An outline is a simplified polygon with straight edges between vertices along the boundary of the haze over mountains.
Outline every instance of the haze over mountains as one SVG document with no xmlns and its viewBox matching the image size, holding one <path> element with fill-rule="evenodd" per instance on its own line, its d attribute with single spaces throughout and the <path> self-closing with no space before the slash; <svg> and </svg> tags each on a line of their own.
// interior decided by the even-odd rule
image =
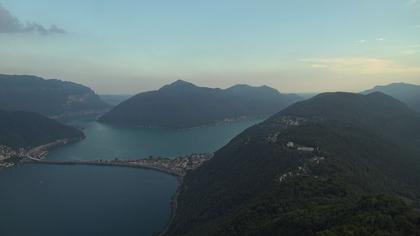
<svg viewBox="0 0 420 236">
<path fill-rule="evenodd" d="M 163 86 L 160 90 L 141 93 L 121 103 L 99 119 L 103 123 L 118 124 L 140 126 L 152 126 L 178 128 L 185 128 L 211 124 L 229 119 L 237 119 L 243 117 L 270 115 L 301 99 L 299 96 L 292 94 L 281 94 L 276 90 L 266 86 L 258 87 L 253 87 L 246 85 L 238 85 L 225 89 L 200 87 L 185 81 L 179 80 L 171 84 Z"/>
<path fill-rule="evenodd" d="M 419 206 L 420 178 L 419 138 L 420 134 L 420 116 L 396 99 L 381 93 L 365 95 L 345 93 L 327 93 L 318 95 L 311 99 L 293 104 L 262 123 L 246 130 L 217 152 L 214 158 L 185 178 L 179 195 L 177 213 L 167 235 L 352 235 L 420 235 L 420 216 L 413 207 Z"/>
<path fill-rule="evenodd" d="M 46 80 L 40 77 L 25 75 L 8 75 L 0 74 L 0 145 L 4 145 L 14 149 L 21 148 L 31 148 L 36 146 L 43 145 L 60 140 L 77 140 L 84 137 L 83 132 L 73 127 L 68 126 L 50 118 L 80 117 L 89 114 L 94 114 L 105 110 L 110 107 L 105 103 L 88 87 L 70 82 L 57 80 Z"/>
<path fill-rule="evenodd" d="M 376 87 L 361 94 L 341 92 L 320 94 L 306 100 L 295 94 L 283 94 L 268 86 L 254 87 L 246 85 L 238 85 L 225 89 L 200 87 L 185 81 L 179 80 L 154 91 L 144 92 L 127 99 L 123 96 L 103 96 L 117 106 L 99 119 L 103 123 L 133 126 L 156 126 L 174 128 L 187 128 L 247 117 L 273 115 L 265 121 L 246 130 L 216 152 L 214 158 L 184 177 L 177 200 L 175 216 L 168 229 L 167 235 L 201 235 L 205 236 L 228 235 L 363 235 L 420 235 L 420 215 L 417 210 L 420 205 L 420 113 L 416 112 L 419 86 L 404 84 L 394 84 Z M 47 80 L 32 76 L 16 76 L 0 75 L 0 144 L 13 148 L 29 148 L 63 139 L 79 139 L 84 137 L 84 132 L 44 116 L 57 118 L 77 114 L 102 112 L 109 107 L 90 89 L 82 85 L 56 80 Z"/>
<path fill-rule="evenodd" d="M 49 117 L 60 118 L 71 116 L 78 116 L 88 114 L 94 114 L 108 109 L 109 105 L 105 103 L 89 88 L 85 86 L 71 82 L 56 80 L 55 79 L 47 80 L 39 77 L 26 75 L 8 75 L 0 74 L 0 110 L 7 110 L 30 111 L 39 113 Z"/>
<path fill-rule="evenodd" d="M 108 0 L 0 0 L 0 236 L 420 236 L 420 0 L 312 0 L 244 1 L 238 0 L 186 1 Z"/>
<path fill-rule="evenodd" d="M 133 96 L 131 95 L 99 95 L 102 100 L 108 104 L 112 106 L 115 106 L 128 99 Z"/>
<path fill-rule="evenodd" d="M 391 96 L 407 104 L 408 106 L 417 111 L 420 112 L 420 85 L 409 84 L 405 83 L 393 83 L 388 85 L 382 86 L 377 86 L 372 89 L 362 92 L 363 94 L 367 94 L 375 91 L 382 92 Z"/>
</svg>

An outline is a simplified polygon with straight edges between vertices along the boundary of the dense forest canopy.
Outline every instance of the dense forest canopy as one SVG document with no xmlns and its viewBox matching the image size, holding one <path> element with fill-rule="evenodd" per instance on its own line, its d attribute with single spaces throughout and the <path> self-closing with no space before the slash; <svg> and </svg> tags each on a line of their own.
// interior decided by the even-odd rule
<svg viewBox="0 0 420 236">
<path fill-rule="evenodd" d="M 400 102 L 391 97 L 378 93 L 367 95 L 344 93 L 328 93 L 319 95 L 309 100 L 294 104 L 259 125 L 249 128 L 216 153 L 213 159 L 197 170 L 192 172 L 186 177 L 180 194 L 176 217 L 170 228 L 168 235 L 418 235 L 420 227 L 420 215 L 413 209 L 419 206 L 420 196 L 420 159 L 417 145 L 420 123 L 419 115 Z M 298 146 L 313 147 L 314 151 L 298 151 Z M 287 146 L 292 141 L 294 146 Z"/>
<path fill-rule="evenodd" d="M 259 87 L 253 87 L 246 85 L 238 85 L 225 89 L 216 89 L 203 87 L 199 87 L 187 82 L 179 80 L 156 91 L 153 91 L 141 93 L 123 102 L 106 114 L 100 118 L 101 122 L 116 124 L 144 126 L 153 126 L 177 128 L 186 128 L 205 125 L 230 119 L 237 119 L 242 117 L 259 116 L 264 116 L 273 114 L 294 102 L 302 99 L 298 96 L 293 94 L 281 94 L 276 90 L 265 86 Z"/>
<path fill-rule="evenodd" d="M 89 88 L 85 86 L 71 82 L 63 81 L 54 79 L 48 80 L 39 77 L 26 75 L 8 75 L 0 74 L 0 109 L 4 110 L 23 111 L 30 111 L 39 113 L 51 117 L 60 117 L 68 115 L 102 111 L 108 109 L 109 105 L 105 103 Z"/>
<path fill-rule="evenodd" d="M 44 117 L 36 113 L 15 111 L 0 111 L 0 145 L 5 145 L 14 148 L 30 148 L 35 146 L 42 145 L 61 139 L 79 139 L 85 136 L 84 135 L 81 130 L 62 124 L 57 121 Z"/>
</svg>

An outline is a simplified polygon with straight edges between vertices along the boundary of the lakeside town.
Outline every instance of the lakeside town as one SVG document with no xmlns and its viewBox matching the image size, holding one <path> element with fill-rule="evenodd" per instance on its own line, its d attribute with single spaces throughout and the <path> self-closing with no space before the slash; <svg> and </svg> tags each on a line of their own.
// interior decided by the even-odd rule
<svg viewBox="0 0 420 236">
<path fill-rule="evenodd" d="M 211 159 L 215 155 L 212 153 L 203 153 L 201 154 L 194 154 L 177 157 L 173 159 L 168 158 L 156 157 L 150 157 L 146 159 L 135 160 L 131 161 L 127 161 L 127 163 L 149 167 L 153 169 L 164 170 L 165 173 L 169 171 L 175 175 L 181 177 L 185 176 L 188 171 L 193 170 L 199 167 Z"/>
<path fill-rule="evenodd" d="M 42 145 L 29 149 L 22 148 L 16 149 L 3 145 L 0 145 L 0 169 L 13 167 L 22 161 L 27 159 L 36 161 L 41 160 L 47 156 L 48 150 L 52 148 L 70 143 L 76 141 L 69 139 L 60 139 L 53 142 L 43 145 Z"/>
<path fill-rule="evenodd" d="M 15 166 L 16 162 L 26 157 L 27 153 L 27 151 L 25 149 L 21 148 L 17 150 L 16 150 L 4 145 L 0 145 L 0 170 L 4 168 L 7 168 Z"/>
</svg>

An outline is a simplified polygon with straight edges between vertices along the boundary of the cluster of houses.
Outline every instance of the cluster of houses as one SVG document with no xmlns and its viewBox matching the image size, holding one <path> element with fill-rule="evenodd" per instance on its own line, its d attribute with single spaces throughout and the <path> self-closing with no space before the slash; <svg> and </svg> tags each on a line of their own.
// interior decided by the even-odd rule
<svg viewBox="0 0 420 236">
<path fill-rule="evenodd" d="M 207 153 L 205 154 L 193 154 L 186 156 L 178 157 L 174 159 L 167 158 L 153 157 L 146 159 L 131 161 L 130 162 L 134 164 L 138 164 L 144 166 L 149 167 L 167 172 L 173 173 L 179 176 L 184 176 L 188 170 L 192 170 L 197 168 L 213 157 L 213 153 Z"/>
<path fill-rule="evenodd" d="M 307 152 L 314 152 L 316 149 L 313 147 L 309 147 L 305 146 L 297 145 L 293 142 L 289 142 L 285 145 L 290 149 L 294 149 L 298 151 Z"/>
<path fill-rule="evenodd" d="M 14 163 L 11 161 L 9 161 L 13 158 L 20 157 L 25 157 L 26 155 L 26 151 L 23 149 L 15 150 L 9 147 L 4 145 L 0 145 L 0 169 L 14 166 Z"/>
<path fill-rule="evenodd" d="M 307 177 L 312 176 L 313 178 L 317 178 L 319 177 L 315 175 L 311 175 L 310 166 L 311 165 L 316 164 L 314 165 L 318 165 L 325 160 L 325 157 L 318 156 L 314 156 L 308 160 L 301 166 L 300 166 L 296 169 L 292 171 L 289 171 L 283 174 L 279 177 L 278 176 L 278 180 L 281 184 L 283 182 L 290 177 L 299 176 L 305 176 Z M 291 145 L 292 145 L 291 141 L 290 144 Z M 306 149 L 304 150 L 308 150 L 310 149 Z"/>
<path fill-rule="evenodd" d="M 290 116 L 281 116 L 276 122 L 280 127 L 285 128 L 293 127 L 295 126 L 299 126 L 307 120 L 305 118 Z"/>
</svg>

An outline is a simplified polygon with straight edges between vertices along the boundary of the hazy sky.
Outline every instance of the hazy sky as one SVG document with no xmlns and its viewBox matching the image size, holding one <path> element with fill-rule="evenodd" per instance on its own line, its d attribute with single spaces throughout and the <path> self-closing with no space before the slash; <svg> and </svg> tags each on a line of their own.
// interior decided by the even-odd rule
<svg viewBox="0 0 420 236">
<path fill-rule="evenodd" d="M 343 90 L 354 91 L 366 89 L 374 85 L 400 81 L 420 84 L 420 0 L 253 0 L 165 0 L 134 1 L 130 0 L 0 0 L 0 73 L 17 74 L 33 74 L 48 78 L 57 78 L 87 84 L 99 93 L 129 94 L 157 88 L 166 83 L 179 79 L 187 80 L 204 86 L 225 87 L 238 83 L 257 85 L 266 84 L 284 92 L 311 92 Z"/>
</svg>

